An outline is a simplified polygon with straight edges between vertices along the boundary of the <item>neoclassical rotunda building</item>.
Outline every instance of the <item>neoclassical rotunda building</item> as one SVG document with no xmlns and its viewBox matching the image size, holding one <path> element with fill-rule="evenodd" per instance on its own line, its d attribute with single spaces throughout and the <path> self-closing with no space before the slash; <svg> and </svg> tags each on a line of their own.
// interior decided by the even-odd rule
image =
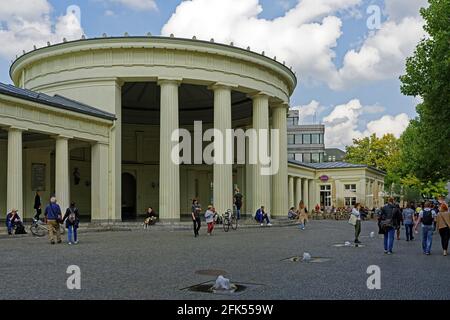
<svg viewBox="0 0 450 320">
<path fill-rule="evenodd" d="M 110 223 L 136 217 L 151 206 L 158 212 L 162 221 L 176 221 L 191 212 L 192 199 L 198 199 L 203 208 L 212 203 L 220 213 L 233 206 L 233 192 L 238 187 L 244 196 L 243 213 L 252 214 L 263 204 L 273 216 L 285 216 L 289 207 L 303 200 L 311 207 L 315 204 L 348 191 L 338 180 L 343 179 L 353 187 L 358 185 L 358 199 L 365 199 L 371 187 L 381 188 L 382 175 L 368 168 L 352 168 L 350 173 L 341 167 L 324 182 L 323 169 L 287 161 L 287 115 L 290 97 L 297 84 L 296 76 L 289 68 L 275 59 L 238 47 L 193 39 L 181 39 L 173 37 L 131 37 L 127 36 L 87 39 L 51 45 L 23 54 L 13 62 L 9 73 L 14 85 L 0 84 L 0 213 L 16 207 L 25 219 L 32 218 L 35 192 L 39 191 L 44 202 L 54 193 L 63 209 L 75 200 L 82 214 L 94 222 Z M 223 132 L 229 129 L 278 129 L 279 170 L 273 175 L 261 175 L 260 164 L 249 164 L 178 164 L 170 159 L 173 147 L 172 134 L 178 127 L 194 133 L 194 121 L 201 121 L 203 131 L 213 128 Z"/>
<path fill-rule="evenodd" d="M 83 214 L 91 216 L 91 220 L 101 222 L 118 221 L 135 216 L 151 206 L 159 212 L 161 220 L 172 221 L 190 213 L 192 199 L 196 198 L 204 207 L 212 202 L 220 213 L 233 206 L 233 192 L 238 187 L 244 196 L 244 212 L 251 213 L 264 204 L 274 216 L 286 214 L 288 205 L 288 167 L 286 147 L 286 116 L 289 104 L 289 98 L 296 86 L 296 76 L 288 67 L 274 59 L 238 47 L 197 40 L 150 36 L 146 37 L 107 37 L 66 42 L 41 48 L 20 56 L 11 66 L 10 75 L 15 86 L 0 85 L 0 191 L 0 209 L 3 213 L 15 206 L 27 218 L 32 217 L 35 192 L 39 190 L 44 201 L 54 192 L 63 208 L 74 200 Z M 257 165 L 245 164 L 175 164 L 171 159 L 172 146 L 171 135 L 177 127 L 193 131 L 194 121 L 202 121 L 203 130 L 214 128 L 224 132 L 228 129 L 280 129 L 280 164 L 278 172 L 272 176 L 261 175 Z"/>
</svg>

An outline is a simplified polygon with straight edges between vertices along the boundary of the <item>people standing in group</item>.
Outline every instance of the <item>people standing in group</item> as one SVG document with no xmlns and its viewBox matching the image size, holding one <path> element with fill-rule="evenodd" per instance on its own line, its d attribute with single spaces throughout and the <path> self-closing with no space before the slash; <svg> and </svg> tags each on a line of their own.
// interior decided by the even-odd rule
<svg viewBox="0 0 450 320">
<path fill-rule="evenodd" d="M 77 230 L 79 226 L 80 217 L 78 208 L 76 206 L 75 202 L 71 202 L 70 206 L 66 211 L 64 216 L 62 220 L 65 221 L 67 230 L 68 230 L 68 244 L 70 245 L 73 243 L 78 245 L 78 241 Z M 59 226 L 58 229 L 59 231 Z"/>
<path fill-rule="evenodd" d="M 234 204 L 236 207 L 236 216 L 237 220 L 240 220 L 241 208 L 243 204 L 243 196 L 240 192 L 239 188 L 237 188 L 235 189 L 234 200 Z"/>
<path fill-rule="evenodd" d="M 191 209 L 192 215 L 193 224 L 194 232 L 194 237 L 198 237 L 199 235 L 199 231 L 201 227 L 201 221 L 200 217 L 201 207 L 198 202 L 197 199 L 194 199 L 192 203 L 192 211 Z"/>
<path fill-rule="evenodd" d="M 356 217 L 355 232 L 355 238 L 354 242 L 355 244 L 359 244 L 361 243 L 359 240 L 359 236 L 361 232 L 361 214 L 360 209 L 361 211 L 361 207 L 360 203 L 356 203 L 353 208 L 351 214 L 355 216 Z"/>
<path fill-rule="evenodd" d="M 300 222 L 299 227 L 301 230 L 305 230 L 306 224 L 306 223 L 308 220 L 308 211 L 305 205 L 303 200 L 301 200 L 298 207 L 297 214 L 299 221 Z"/>
<path fill-rule="evenodd" d="M 34 200 L 34 204 L 33 208 L 35 209 L 35 214 L 34 218 L 35 220 L 39 220 L 42 213 L 42 202 L 41 198 L 40 193 L 39 191 L 36 191 Z"/>
<path fill-rule="evenodd" d="M 57 203 L 56 197 L 52 196 L 50 199 L 50 203 L 47 206 L 44 213 L 46 222 L 48 226 L 49 235 L 49 239 L 51 244 L 55 244 L 55 238 L 57 243 L 62 243 L 61 238 L 60 227 L 59 225 L 62 220 L 62 215 L 60 207 Z"/>
<path fill-rule="evenodd" d="M 432 240 L 434 228 L 433 224 L 437 215 L 437 213 L 431 208 L 432 204 L 428 200 L 425 204 L 424 209 L 420 212 L 418 221 L 415 226 L 416 231 L 420 222 L 421 223 L 422 231 L 422 247 L 424 255 L 431 255 Z"/>
<path fill-rule="evenodd" d="M 212 205 L 209 205 L 205 213 L 205 218 L 207 225 L 207 233 L 210 237 L 212 234 L 212 232 L 214 228 L 214 220 L 215 210 Z"/>
<path fill-rule="evenodd" d="M 255 220 L 259 222 L 262 227 L 264 225 L 264 221 L 266 221 L 267 226 L 271 226 L 269 215 L 265 210 L 265 208 L 266 207 L 262 206 L 258 209 L 257 210 L 255 216 Z"/>
<path fill-rule="evenodd" d="M 390 255 L 393 253 L 393 248 L 396 228 L 395 221 L 394 217 L 399 214 L 399 209 L 395 206 L 394 202 L 394 198 L 390 197 L 387 204 L 381 209 L 380 214 L 378 218 L 379 227 L 380 229 L 380 233 L 384 235 L 384 253 Z"/>
<path fill-rule="evenodd" d="M 450 214 L 449 209 L 446 203 L 441 203 L 440 206 L 439 212 L 436 218 L 436 227 L 438 231 L 441 238 L 441 243 L 443 251 L 443 256 L 447 256 L 448 252 L 448 248 L 450 237 Z"/>
<path fill-rule="evenodd" d="M 414 218 L 415 212 L 411 204 L 407 204 L 405 209 L 402 211 L 403 221 L 405 227 L 406 237 L 406 241 L 410 241 L 414 240 L 413 232 L 414 222 Z"/>
</svg>

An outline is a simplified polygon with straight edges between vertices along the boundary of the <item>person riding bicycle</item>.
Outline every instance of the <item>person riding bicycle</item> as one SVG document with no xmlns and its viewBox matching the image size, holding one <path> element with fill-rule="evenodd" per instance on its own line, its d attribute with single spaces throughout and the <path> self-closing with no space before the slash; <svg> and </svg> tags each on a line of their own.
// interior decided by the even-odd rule
<svg viewBox="0 0 450 320">
<path fill-rule="evenodd" d="M 79 211 L 77 207 L 76 206 L 75 202 L 71 202 L 69 209 L 68 207 L 65 214 L 62 220 L 65 221 L 66 227 L 68 231 L 68 244 L 71 245 L 72 243 L 72 233 L 73 235 L 73 242 L 74 244 L 78 244 L 77 230 L 79 226 Z"/>
<path fill-rule="evenodd" d="M 6 224 L 8 232 L 8 235 L 12 235 L 13 230 L 15 229 L 15 234 L 26 234 L 26 232 L 21 219 L 19 215 L 17 209 L 13 208 L 10 213 L 7 214 L 6 219 Z"/>
</svg>

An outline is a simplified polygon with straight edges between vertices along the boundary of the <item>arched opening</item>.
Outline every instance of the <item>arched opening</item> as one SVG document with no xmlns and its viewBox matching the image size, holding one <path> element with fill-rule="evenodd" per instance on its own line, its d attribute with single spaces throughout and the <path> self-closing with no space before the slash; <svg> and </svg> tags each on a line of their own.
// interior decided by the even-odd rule
<svg viewBox="0 0 450 320">
<path fill-rule="evenodd" d="M 128 173 L 123 173 L 122 176 L 122 221 L 128 220 L 132 220 L 136 219 L 137 215 L 136 206 L 136 179 L 132 174 Z"/>
</svg>

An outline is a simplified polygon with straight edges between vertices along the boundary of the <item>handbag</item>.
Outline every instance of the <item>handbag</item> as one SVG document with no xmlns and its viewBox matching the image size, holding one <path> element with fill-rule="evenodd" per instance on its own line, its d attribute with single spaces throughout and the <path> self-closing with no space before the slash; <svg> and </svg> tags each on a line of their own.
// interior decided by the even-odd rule
<svg viewBox="0 0 450 320">
<path fill-rule="evenodd" d="M 357 217 L 353 214 L 351 214 L 349 219 L 348 222 L 350 224 L 354 226 L 357 224 Z"/>
</svg>

